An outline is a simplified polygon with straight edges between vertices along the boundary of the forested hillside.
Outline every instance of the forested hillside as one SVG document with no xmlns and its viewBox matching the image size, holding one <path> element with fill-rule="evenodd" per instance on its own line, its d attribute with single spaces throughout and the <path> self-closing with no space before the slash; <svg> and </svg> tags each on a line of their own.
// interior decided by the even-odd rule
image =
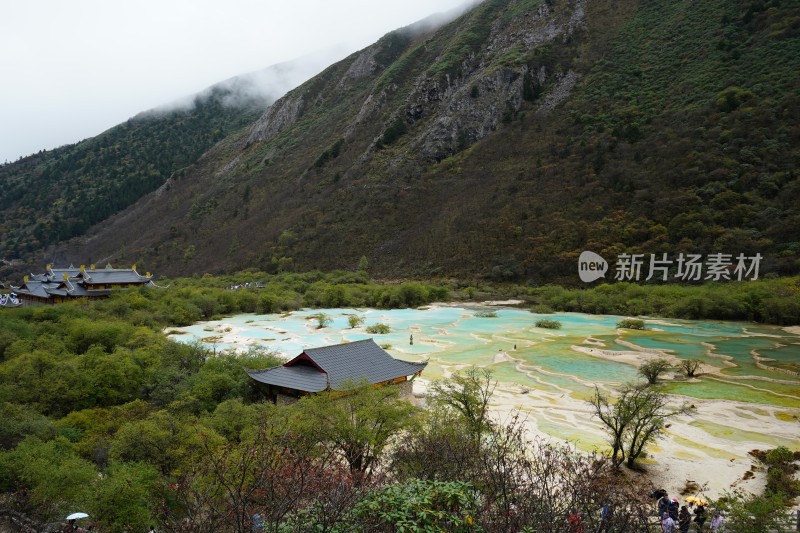
<svg viewBox="0 0 800 533">
<path fill-rule="evenodd" d="M 274 103 L 257 121 L 224 137 L 166 188 L 90 229 L 86 236 L 59 246 L 58 253 L 77 262 L 127 261 L 169 274 L 233 271 L 253 267 L 268 271 L 353 268 L 366 256 L 373 274 L 388 276 L 479 276 L 487 279 L 573 282 L 578 253 L 589 248 L 612 260 L 619 253 L 762 253 L 762 273 L 794 274 L 799 271 L 800 184 L 796 170 L 800 154 L 800 6 L 790 0 L 688 1 L 488 0 L 438 30 L 418 25 L 392 32 L 368 48 L 332 66 Z M 42 248 L 23 239 L 13 250 Z M 53 239 L 40 224 L 39 239 Z M 47 256 L 30 254 L 40 264 Z"/>
<path fill-rule="evenodd" d="M 253 101 L 242 107 L 224 105 L 223 100 L 231 91 L 216 88 L 205 95 L 196 97 L 190 105 L 177 109 L 143 113 L 91 139 L 49 151 L 43 151 L 12 164 L 0 166 L 0 186 L 3 192 L 0 208 L 0 226 L 9 239 L 4 239 L 0 255 L 14 257 L 84 233 L 88 228 L 130 205 L 147 193 L 156 190 L 170 177 L 186 171 L 206 150 L 233 130 L 252 120 L 265 103 Z"/>
</svg>

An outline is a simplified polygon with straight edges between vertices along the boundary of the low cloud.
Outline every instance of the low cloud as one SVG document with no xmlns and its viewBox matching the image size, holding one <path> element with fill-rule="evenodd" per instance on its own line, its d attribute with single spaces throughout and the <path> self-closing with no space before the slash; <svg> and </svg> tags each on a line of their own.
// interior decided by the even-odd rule
<svg viewBox="0 0 800 533">
<path fill-rule="evenodd" d="M 139 114 L 136 118 L 192 109 L 198 100 L 204 100 L 216 93 L 221 95 L 223 105 L 242 107 L 250 105 L 268 105 L 288 92 L 317 74 L 333 63 L 342 59 L 353 50 L 352 46 L 341 44 L 320 52 L 289 61 L 270 66 L 260 70 L 239 75 L 215 84 L 199 92 L 157 107 Z"/>
<path fill-rule="evenodd" d="M 273 65 L 260 70 L 236 76 L 215 84 L 199 92 L 139 114 L 137 117 L 192 109 L 197 101 L 206 99 L 216 91 L 221 92 L 223 105 L 241 107 L 254 104 L 267 106 L 288 92 L 322 71 L 329 66 L 361 48 L 364 45 L 346 44 L 342 43 L 319 52 L 290 61 Z M 399 30 L 414 35 L 430 32 L 456 19 L 470 9 L 481 3 L 482 0 L 471 0 L 458 7 L 431 15 Z"/>
<path fill-rule="evenodd" d="M 433 31 L 451 22 L 476 6 L 480 4 L 484 0 L 469 0 L 458 6 L 443 12 L 435 13 L 407 26 L 403 29 L 413 34 L 425 33 Z"/>
</svg>

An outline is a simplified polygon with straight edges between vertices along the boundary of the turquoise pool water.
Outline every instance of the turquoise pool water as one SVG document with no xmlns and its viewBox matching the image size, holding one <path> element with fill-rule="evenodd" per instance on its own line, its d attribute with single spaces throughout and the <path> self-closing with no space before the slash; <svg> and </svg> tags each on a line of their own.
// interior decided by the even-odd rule
<svg viewBox="0 0 800 533">
<path fill-rule="evenodd" d="M 649 320 L 646 331 L 616 330 L 620 317 L 569 313 L 538 315 L 517 308 L 491 308 L 498 315 L 494 318 L 477 316 L 480 307 L 433 306 L 428 308 L 391 310 L 363 309 L 303 310 L 285 314 L 257 315 L 240 315 L 178 329 L 174 339 L 184 342 L 203 341 L 218 349 L 246 349 L 249 344 L 264 346 L 291 358 L 306 348 L 372 338 L 396 357 L 411 360 L 430 360 L 423 377 L 436 379 L 464 364 L 492 367 L 497 380 L 526 390 L 559 391 L 583 397 L 591 393 L 595 384 L 612 386 L 637 380 L 637 365 L 594 357 L 575 350 L 574 345 L 615 351 L 659 350 L 682 359 L 694 358 L 723 371 L 718 375 L 701 375 L 695 380 L 688 381 L 678 374 L 664 385 L 669 392 L 701 399 L 725 399 L 800 409 L 800 376 L 786 372 L 800 370 L 800 336 L 788 333 L 779 328 L 749 323 L 672 320 Z M 351 314 L 364 318 L 364 326 L 380 323 L 388 325 L 392 330 L 386 335 L 369 335 L 362 328 L 349 329 L 348 318 Z M 535 327 L 535 320 L 545 317 L 561 321 L 562 329 L 548 330 Z M 323 312 L 333 320 L 326 328 L 318 329 L 313 316 Z M 768 359 L 766 368 L 756 366 L 755 354 Z"/>
</svg>

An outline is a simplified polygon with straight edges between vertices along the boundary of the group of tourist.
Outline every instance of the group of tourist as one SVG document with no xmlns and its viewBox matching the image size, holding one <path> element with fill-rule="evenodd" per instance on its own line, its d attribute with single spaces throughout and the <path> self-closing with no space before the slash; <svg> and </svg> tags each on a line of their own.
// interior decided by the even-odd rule
<svg viewBox="0 0 800 533">
<path fill-rule="evenodd" d="M 264 288 L 265 286 L 263 282 L 245 282 L 247 283 L 232 284 L 223 288 L 226 290 L 236 290 L 244 288 Z"/>
<path fill-rule="evenodd" d="M 687 505 L 680 506 L 679 502 L 676 498 L 670 499 L 664 490 L 657 491 L 662 495 L 658 500 L 657 507 L 661 525 L 662 533 L 688 533 L 693 522 L 695 526 L 695 531 L 700 532 L 705 531 L 704 526 L 707 520 L 707 513 L 704 505 L 698 504 L 691 514 Z M 570 533 L 584 533 L 583 522 L 577 509 L 573 508 L 566 518 Z M 710 532 L 715 533 L 724 533 L 724 517 L 720 511 L 716 511 L 710 522 Z M 601 508 L 601 522 L 607 527 L 607 522 L 610 514 L 608 504 L 604 503 Z"/>
<path fill-rule="evenodd" d="M 693 522 L 698 532 L 704 531 L 704 525 L 707 520 L 707 513 L 704 505 L 698 504 L 691 514 L 687 505 L 680 506 L 679 501 L 675 498 L 670 499 L 666 492 L 662 491 L 662 496 L 658 499 L 657 508 L 657 513 L 661 521 L 662 533 L 688 533 Z M 710 524 L 710 530 L 714 533 L 722 533 L 724 530 L 724 517 L 720 510 L 716 510 L 712 518 Z"/>
</svg>

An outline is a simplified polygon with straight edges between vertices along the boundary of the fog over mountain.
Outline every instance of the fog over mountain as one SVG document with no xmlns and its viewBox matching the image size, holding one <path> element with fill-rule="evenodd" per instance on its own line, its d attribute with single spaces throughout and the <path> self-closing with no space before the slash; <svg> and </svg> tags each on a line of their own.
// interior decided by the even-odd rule
<svg viewBox="0 0 800 533">
<path fill-rule="evenodd" d="M 194 106 L 196 100 L 207 98 L 214 90 L 220 90 L 225 93 L 221 100 L 224 106 L 241 107 L 255 103 L 268 105 L 288 91 L 317 74 L 332 63 L 341 59 L 351 52 L 348 46 L 340 45 L 290 61 L 269 66 L 259 70 L 241 74 L 219 82 L 196 93 L 165 103 L 143 112 L 136 116 L 144 116 L 188 109 Z"/>
<path fill-rule="evenodd" d="M 0 34 L 0 66 L 4 81 L 0 94 L 0 163 L 93 136 L 131 117 L 137 113 L 189 95 L 223 79 L 338 47 L 343 53 L 332 61 L 368 44 L 386 32 L 436 12 L 449 10 L 462 4 L 461 0 L 411 0 L 398 4 L 369 2 L 365 0 L 298 0 L 288 3 L 233 0 L 223 3 L 203 0 L 162 2 L 147 0 L 129 4 L 99 0 L 86 0 L 76 4 L 52 0 L 13 2 L 3 6 L 3 30 Z"/>
</svg>

